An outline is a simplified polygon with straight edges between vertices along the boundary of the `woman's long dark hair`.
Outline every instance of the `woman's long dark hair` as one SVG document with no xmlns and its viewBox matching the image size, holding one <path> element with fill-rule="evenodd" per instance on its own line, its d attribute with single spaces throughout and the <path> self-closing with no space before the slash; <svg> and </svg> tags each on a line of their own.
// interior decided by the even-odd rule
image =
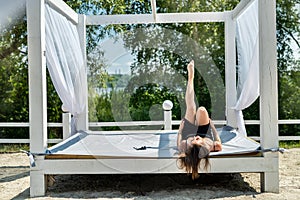
<svg viewBox="0 0 300 200">
<path fill-rule="evenodd" d="M 183 153 L 179 155 L 178 162 L 179 165 L 177 166 L 181 169 L 184 169 L 187 173 L 191 173 L 192 175 L 192 179 L 194 180 L 198 178 L 199 176 L 198 171 L 200 168 L 201 159 L 202 160 L 204 159 L 205 162 L 203 168 L 206 172 L 207 171 L 210 164 L 209 163 L 208 154 L 207 156 L 203 158 L 199 158 L 198 156 L 199 152 L 199 147 L 195 145 L 194 145 L 189 152 Z"/>
</svg>

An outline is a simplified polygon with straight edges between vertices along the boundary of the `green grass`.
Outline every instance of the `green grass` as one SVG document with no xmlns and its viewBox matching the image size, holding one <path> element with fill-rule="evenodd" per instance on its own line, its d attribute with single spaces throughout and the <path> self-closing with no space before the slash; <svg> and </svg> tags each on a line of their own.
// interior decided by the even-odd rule
<svg viewBox="0 0 300 200">
<path fill-rule="evenodd" d="M 279 147 L 288 149 L 295 148 L 300 148 L 300 141 L 280 141 L 279 143 Z"/>
<path fill-rule="evenodd" d="M 19 150 L 24 150 L 29 151 L 29 144 L 0 144 L 0 153 L 16 153 L 21 151 Z"/>
</svg>

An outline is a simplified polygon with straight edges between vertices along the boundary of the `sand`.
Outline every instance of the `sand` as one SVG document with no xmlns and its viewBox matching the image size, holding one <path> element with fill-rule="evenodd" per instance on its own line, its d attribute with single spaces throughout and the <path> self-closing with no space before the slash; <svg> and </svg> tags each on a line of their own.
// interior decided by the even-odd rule
<svg viewBox="0 0 300 200">
<path fill-rule="evenodd" d="M 55 181 L 53 186 L 48 187 L 45 197 L 33 198 L 34 199 L 57 199 L 61 200 L 66 199 L 137 199 L 145 200 L 152 199 L 180 199 L 184 200 L 193 199 L 215 199 L 238 200 L 250 199 L 269 200 L 287 199 L 286 200 L 300 199 L 300 149 L 294 148 L 283 154 L 280 154 L 280 162 L 279 166 L 280 174 L 280 190 L 279 194 L 269 193 L 261 193 L 260 188 L 260 178 L 258 173 L 216 174 L 202 174 L 200 178 L 196 181 L 192 181 L 190 177 L 184 174 L 144 175 L 66 175 L 54 176 Z M 29 161 L 26 154 L 18 153 L 12 153 L 8 154 L 0 154 L 0 200 L 13 199 L 30 199 L 29 194 L 30 179 L 29 174 Z"/>
</svg>

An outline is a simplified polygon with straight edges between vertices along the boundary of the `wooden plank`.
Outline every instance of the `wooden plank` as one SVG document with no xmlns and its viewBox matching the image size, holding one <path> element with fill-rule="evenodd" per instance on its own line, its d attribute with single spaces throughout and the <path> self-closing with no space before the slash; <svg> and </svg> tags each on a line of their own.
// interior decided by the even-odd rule
<svg viewBox="0 0 300 200">
<path fill-rule="evenodd" d="M 30 143 L 30 139 L 0 139 L 0 144 L 9 144 L 24 143 L 25 145 L 25 143 L 29 144 Z"/>
<path fill-rule="evenodd" d="M 28 144 L 30 143 L 30 139 L 0 139 L 0 144 Z M 300 141 L 300 136 L 279 136 L 279 141 Z M 56 144 L 63 141 L 63 139 L 48 139 L 47 141 L 48 145 L 49 143 Z M 256 141 L 260 141 L 260 137 L 258 136 L 250 136 L 248 137 Z M 109 133 L 111 133 L 110 131 Z"/>
<path fill-rule="evenodd" d="M 226 17 L 231 12 L 201 12 L 203 13 L 197 12 L 199 13 L 157 13 L 155 22 L 152 14 L 148 14 L 116 15 L 105 15 L 91 16 L 87 16 L 87 25 L 92 25 L 115 24 L 136 24 L 159 23 L 180 23 L 203 22 L 224 22 Z"/>
<path fill-rule="evenodd" d="M 133 126 L 150 125 L 164 125 L 164 121 L 129 121 L 125 122 L 89 122 L 89 127 L 106 127 L 121 126 L 125 126 L 123 127 L 129 126 Z M 213 120 L 214 124 L 217 125 L 226 125 L 226 121 L 224 120 Z M 179 125 L 181 121 L 182 120 L 172 120 L 172 125 Z M 259 121 L 256 123 L 259 124 Z"/>
<path fill-rule="evenodd" d="M 278 124 L 300 124 L 300 120 L 298 119 L 294 119 L 296 120 L 278 120 Z"/>
<path fill-rule="evenodd" d="M 48 154 L 50 155 L 45 155 L 45 159 L 139 159 L 144 160 L 153 159 L 177 159 L 177 157 L 175 154 L 174 157 L 159 157 L 159 158 L 152 156 L 154 157 L 144 156 L 134 156 L 130 155 L 124 156 L 117 156 L 95 155 L 85 155 L 67 154 Z M 232 154 L 228 153 L 229 154 L 215 155 L 209 157 L 211 158 L 228 158 L 247 157 L 260 157 L 263 155 L 259 152 L 246 152 L 244 153 L 236 153 Z"/>
<path fill-rule="evenodd" d="M 33 197 L 44 196 L 45 194 L 46 189 L 47 185 L 46 181 L 47 182 L 45 174 L 41 171 L 30 170 L 30 197 Z"/>
<path fill-rule="evenodd" d="M 260 120 L 261 144 L 262 148 L 266 149 L 269 148 L 274 148 L 278 147 L 278 97 L 277 74 L 277 58 L 276 35 L 276 0 L 258 0 L 259 38 L 259 51 L 260 87 Z M 274 160 L 274 170 L 271 172 L 264 171 L 261 175 L 261 190 L 265 192 L 272 192 L 279 193 L 279 164 L 278 153 L 265 153 L 264 155 L 268 163 Z"/>
<path fill-rule="evenodd" d="M 63 117 L 62 115 L 63 119 L 62 119 L 63 121 L 63 140 L 64 140 L 70 137 L 71 135 L 71 113 L 63 113 Z"/>
<path fill-rule="evenodd" d="M 133 126 L 150 125 L 164 125 L 164 121 L 131 121 L 127 122 L 90 122 L 89 125 L 91 127 L 105 127 L 122 126 Z"/>
<path fill-rule="evenodd" d="M 146 14 L 126 15 L 127 14 L 121 15 L 96 15 L 86 16 L 86 24 L 89 25 L 95 25 L 114 24 L 135 24 L 154 23 L 153 18 L 154 17 L 150 14 Z"/>
<path fill-rule="evenodd" d="M 77 26 L 78 33 L 79 35 L 80 45 L 83 55 L 83 61 L 85 66 L 85 70 L 83 73 L 85 74 L 81 74 L 79 75 L 83 75 L 83 81 L 86 87 L 87 88 L 84 88 L 85 91 L 80 95 L 83 95 L 85 99 L 85 106 L 83 112 L 77 115 L 76 123 L 76 126 L 77 130 L 84 130 L 82 131 L 88 130 L 88 94 L 87 71 L 87 65 L 86 42 L 86 16 L 84 15 L 80 15 L 79 18 L 79 22 Z"/>
<path fill-rule="evenodd" d="M 18 144 L 16 143 L 24 144 L 28 144 L 30 143 L 30 139 L 0 139 L 0 144 Z M 49 139 L 48 138 L 47 143 L 58 143 L 62 141 L 62 139 Z"/>
<path fill-rule="evenodd" d="M 186 173 L 178 168 L 176 163 L 177 159 L 66 159 L 52 160 L 46 159 L 43 161 L 37 160 L 35 168 L 43 170 L 45 174 L 130 174 L 151 173 L 149 174 L 158 173 Z M 210 173 L 229 173 L 252 172 L 273 172 L 276 168 L 276 160 L 272 159 L 272 158 L 267 161 L 264 157 L 239 157 L 235 158 L 211 158 L 210 160 L 211 166 Z M 88 167 L 82 167 L 84 166 L 90 166 Z"/>
<path fill-rule="evenodd" d="M 46 84 L 47 86 L 46 77 L 45 39 L 45 4 L 44 0 L 28 0 L 26 7 L 27 16 L 28 48 L 28 64 L 29 86 L 29 113 L 30 135 L 30 151 L 35 152 L 44 152 L 47 147 L 47 105 Z M 45 188 L 46 186 L 44 174 L 40 171 L 30 171 L 30 196 L 41 196 L 45 195 Z"/>
<path fill-rule="evenodd" d="M 151 6 L 153 18 L 154 21 L 156 21 L 156 14 L 157 16 L 156 7 L 156 0 L 151 0 Z"/>
<path fill-rule="evenodd" d="M 270 148 L 278 146 L 278 101 L 277 68 L 277 58 L 276 35 L 276 26 L 275 9 L 273 4 L 275 4 L 273 0 L 260 0 L 259 3 L 259 50 L 260 54 L 259 58 L 260 74 L 260 133 L 267 133 L 261 135 L 262 141 L 262 146 L 265 148 Z"/>
<path fill-rule="evenodd" d="M 224 22 L 226 18 L 226 16 L 230 13 L 226 12 L 198 12 L 196 13 L 165 13 L 157 14 L 157 18 L 156 22 L 159 23 L 184 23 L 203 22 Z"/>
<path fill-rule="evenodd" d="M 300 136 L 279 136 L 278 139 L 280 141 L 291 141 L 295 140 L 293 141 L 298 141 L 300 140 Z M 260 141 L 262 139 L 258 136 L 250 136 L 250 138 L 256 141 Z"/>
<path fill-rule="evenodd" d="M 47 123 L 47 127 L 61 127 L 64 125 L 61 123 L 54 123 L 50 122 L 52 123 Z"/>
<path fill-rule="evenodd" d="M 13 128 L 18 127 L 29 127 L 29 122 L 1 122 L 0 125 L 0 127 L 15 127 Z"/>
<path fill-rule="evenodd" d="M 233 108 L 236 104 L 237 99 L 236 82 L 236 56 L 235 33 L 236 29 L 235 25 L 234 20 L 230 19 L 232 18 L 228 16 L 225 22 L 225 74 L 226 100 L 226 113 L 227 125 L 229 125 L 233 127 L 237 127 L 236 116 L 236 112 Z"/>
<path fill-rule="evenodd" d="M 30 135 L 30 150 L 34 152 L 44 152 L 47 147 L 47 112 L 46 79 L 46 69 L 45 46 L 45 11 L 44 0 L 27 0 L 27 19 L 28 41 L 28 63 L 29 85 L 29 113 Z"/>
<path fill-rule="evenodd" d="M 147 125 L 164 125 L 164 121 L 131 121 L 127 122 L 89 122 L 89 126 L 92 127 L 100 127 L 119 126 L 126 126 Z M 0 122 L 0 127 L 8 128 L 11 127 L 15 128 L 22 127 L 29 127 L 29 122 Z M 295 125 L 300 124 L 300 120 L 298 119 L 284 119 L 282 120 L 278 120 L 278 124 L 284 125 L 284 124 L 288 125 L 295 124 Z M 245 124 L 248 125 L 260 125 L 260 120 L 245 120 Z M 64 123 L 54 122 L 48 122 L 47 125 L 49 127 L 62 127 Z M 217 125 L 225 125 L 227 121 L 223 120 L 213 120 L 214 124 Z M 180 120 L 172 120 L 172 125 L 178 125 L 180 124 Z"/>
</svg>

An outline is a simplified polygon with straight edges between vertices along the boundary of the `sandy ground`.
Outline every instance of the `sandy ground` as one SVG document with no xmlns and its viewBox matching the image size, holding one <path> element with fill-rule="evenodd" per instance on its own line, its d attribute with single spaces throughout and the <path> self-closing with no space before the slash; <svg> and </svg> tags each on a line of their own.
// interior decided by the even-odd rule
<svg viewBox="0 0 300 200">
<path fill-rule="evenodd" d="M 55 176 L 55 184 L 47 189 L 46 197 L 33 198 L 36 199 L 101 199 L 136 199 L 140 200 L 157 199 L 181 199 L 185 200 L 192 199 L 215 199 L 238 200 L 250 199 L 269 200 L 279 200 L 283 199 L 290 200 L 296 200 L 300 199 L 300 149 L 290 149 L 290 151 L 280 155 L 280 194 L 268 193 L 260 193 L 260 181 L 259 174 L 255 173 L 229 174 L 209 174 L 203 175 L 196 181 L 192 181 L 189 177 L 184 174 L 158 175 L 71 175 Z M 29 161 L 26 154 L 16 153 L 10 154 L 0 154 L 0 200 L 13 199 L 29 199 Z"/>
</svg>

